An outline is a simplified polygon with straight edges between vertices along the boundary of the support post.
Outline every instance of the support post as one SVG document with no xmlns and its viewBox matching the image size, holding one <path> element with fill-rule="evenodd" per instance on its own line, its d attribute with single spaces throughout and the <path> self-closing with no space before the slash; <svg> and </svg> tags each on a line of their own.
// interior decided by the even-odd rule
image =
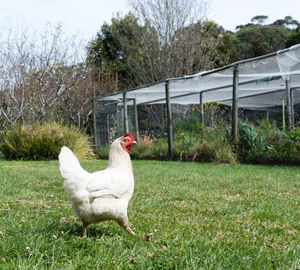
<svg viewBox="0 0 300 270">
<path fill-rule="evenodd" d="M 294 105 L 294 89 L 292 89 L 290 90 L 291 94 L 291 115 L 292 125 L 292 129 L 296 128 L 295 127 L 295 120 Z"/>
<path fill-rule="evenodd" d="M 100 151 L 100 141 L 98 137 L 97 126 L 96 106 L 96 99 L 93 99 L 93 122 L 94 136 L 96 149 L 96 153 L 99 153 Z"/>
<path fill-rule="evenodd" d="M 238 75 L 239 77 L 238 70 L 238 65 L 235 65 L 233 69 L 233 84 L 232 103 L 232 140 L 234 144 L 237 144 L 238 142 L 238 96 L 239 80 Z"/>
<path fill-rule="evenodd" d="M 106 118 L 107 122 L 106 120 L 107 124 L 107 146 L 111 145 L 110 144 L 110 125 L 109 116 L 108 112 L 106 116 L 107 120 Z"/>
<path fill-rule="evenodd" d="M 286 103 L 287 121 L 287 126 L 288 130 L 292 130 L 292 114 L 291 95 L 290 82 L 289 77 L 287 77 L 285 78 L 286 96 Z"/>
<path fill-rule="evenodd" d="M 168 155 L 170 159 L 173 159 L 173 131 L 172 116 L 171 103 L 170 99 L 169 82 L 167 79 L 165 82 L 165 86 L 166 104 L 166 111 L 167 125 L 168 143 Z"/>
<path fill-rule="evenodd" d="M 204 128 L 204 112 L 203 97 L 203 92 L 200 92 L 200 119 L 201 123 L 203 126 Z"/>
<path fill-rule="evenodd" d="M 135 126 L 136 136 L 136 140 L 139 141 L 139 131 L 138 122 L 138 118 L 137 107 L 136 100 L 134 97 L 133 101 L 134 111 Z"/>
<path fill-rule="evenodd" d="M 128 114 L 127 99 L 127 95 L 126 91 L 124 91 L 123 96 L 123 104 L 124 120 L 124 132 L 126 135 L 129 131 L 128 122 Z"/>
</svg>

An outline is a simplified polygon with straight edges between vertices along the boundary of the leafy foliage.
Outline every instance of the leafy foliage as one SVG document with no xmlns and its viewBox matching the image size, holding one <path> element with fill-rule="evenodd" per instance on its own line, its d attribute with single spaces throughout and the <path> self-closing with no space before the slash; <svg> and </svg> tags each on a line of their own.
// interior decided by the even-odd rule
<svg viewBox="0 0 300 270">
<path fill-rule="evenodd" d="M 238 52 L 243 59 L 250 58 L 266 54 L 300 43 L 299 38 L 299 30 L 300 23 L 296 20 L 291 17 L 292 16 L 287 16 L 283 19 L 279 19 L 274 22 L 270 24 L 264 24 L 269 17 L 265 15 L 259 15 L 252 18 L 250 23 L 244 25 L 240 25 L 236 27 L 237 33 L 233 35 L 233 42 Z"/>
<path fill-rule="evenodd" d="M 199 141 L 195 144 L 194 144 L 190 150 L 194 161 L 207 162 L 213 162 L 218 164 L 227 163 L 237 163 L 237 157 L 233 150 L 232 144 L 228 141 L 224 141 L 220 135 L 219 137 L 217 132 L 210 132 L 203 141 Z"/>
<path fill-rule="evenodd" d="M 295 29 L 300 26 L 300 23 L 296 20 L 294 19 L 290 16 L 285 16 L 285 18 L 283 19 L 279 19 L 274 22 L 273 25 L 279 25 L 291 30 L 294 29 Z"/>
<path fill-rule="evenodd" d="M 18 125 L 5 129 L 1 136 L 0 145 L 0 149 L 7 159 L 41 160 L 57 159 L 62 146 L 67 146 L 74 151 L 75 154 L 79 157 L 84 157 L 93 156 L 91 144 L 87 135 L 83 132 L 74 127 L 69 128 L 55 123 L 48 122 L 43 124 L 35 123 L 32 125 Z"/>
<path fill-rule="evenodd" d="M 96 66 L 104 66 L 119 74 L 119 83 L 121 89 L 127 88 L 164 79 L 168 77 L 177 77 L 198 72 L 202 70 L 207 70 L 227 64 L 239 58 L 232 42 L 231 35 L 226 33 L 222 27 L 211 21 L 197 21 L 187 24 L 185 23 L 177 25 L 177 29 L 170 29 L 168 31 L 163 27 L 170 27 L 169 22 L 162 26 L 164 18 L 159 19 L 155 16 L 158 21 L 156 23 L 145 20 L 142 25 L 136 16 L 130 13 L 123 17 L 118 16 L 112 19 L 110 24 L 103 24 L 95 39 L 91 41 L 87 47 L 88 55 L 87 59 L 90 64 Z M 180 19 L 174 14 L 170 14 L 174 20 Z M 166 36 L 162 35 L 163 30 L 167 31 Z"/>
<path fill-rule="evenodd" d="M 182 133 L 184 137 L 185 132 L 186 133 L 195 137 L 199 137 L 199 136 L 203 135 L 203 126 L 199 120 L 199 114 L 197 110 L 195 110 L 195 113 L 193 113 L 184 118 L 180 117 L 176 118 L 175 121 L 175 125 L 177 137 L 178 139 L 178 134 L 180 139 L 181 135 Z"/>
<path fill-rule="evenodd" d="M 225 163 L 237 163 L 237 156 L 234 152 L 230 140 L 230 134 L 226 125 L 217 129 L 205 128 L 201 125 L 198 125 L 199 129 L 197 129 L 197 125 L 190 125 L 186 126 L 184 121 L 177 119 L 177 126 L 176 138 L 174 144 L 174 160 L 191 161 Z M 131 157 L 134 159 L 149 159 L 168 160 L 168 143 L 166 139 L 159 139 L 147 137 L 148 138 L 143 137 L 135 147 L 131 151 Z M 196 120 L 192 114 L 188 121 L 194 122 Z M 184 127 L 188 127 L 186 131 Z"/>
<path fill-rule="evenodd" d="M 256 147 L 257 133 L 254 128 L 253 126 L 248 123 L 244 122 L 240 122 L 239 125 L 240 144 L 247 150 L 251 149 Z"/>
<path fill-rule="evenodd" d="M 238 51 L 233 42 L 234 36 L 232 33 L 224 31 L 222 34 L 221 43 L 218 48 L 218 54 L 220 55 L 221 59 L 227 60 L 225 61 L 223 61 L 222 65 L 227 64 L 229 64 L 237 61 L 241 59 L 241 57 L 238 52 Z M 228 58 L 225 58 L 225 54 L 226 56 Z"/>
<path fill-rule="evenodd" d="M 240 141 L 239 146 L 240 155 L 242 161 L 258 163 L 300 163 L 299 138 L 299 128 L 291 132 L 287 131 L 287 132 L 278 129 L 275 122 L 271 123 L 266 119 L 259 122 L 258 127 L 245 122 L 240 123 L 239 128 Z"/>
<path fill-rule="evenodd" d="M 119 87 L 122 89 L 132 87 L 136 84 L 134 77 L 137 71 L 137 68 L 130 64 L 132 57 L 144 57 L 140 54 L 143 47 L 141 43 L 141 37 L 144 36 L 145 28 L 139 25 L 135 16 L 131 12 L 122 18 L 119 16 L 111 19 L 111 24 L 104 23 L 102 26 L 95 39 L 91 41 L 87 47 L 88 57 L 87 59 L 90 64 L 94 66 L 105 66 L 113 72 L 118 74 L 119 78 Z"/>
<path fill-rule="evenodd" d="M 300 155 L 300 129 L 299 127 L 292 131 L 287 131 L 286 133 L 286 137 L 288 141 L 287 142 L 283 147 L 287 150 L 288 153 L 292 154 L 293 152 L 296 154 Z"/>
<path fill-rule="evenodd" d="M 250 26 L 245 26 L 240 29 L 233 38 L 233 42 L 236 46 L 237 50 L 243 59 L 256 57 L 262 55 L 270 53 L 285 48 L 285 42 L 290 32 L 285 28 L 281 26 L 277 25 L 248 25 Z"/>
<path fill-rule="evenodd" d="M 290 47 L 297 44 L 300 44 L 300 27 L 297 28 L 297 29 L 288 35 L 286 40 L 285 43 L 285 47 Z"/>
</svg>

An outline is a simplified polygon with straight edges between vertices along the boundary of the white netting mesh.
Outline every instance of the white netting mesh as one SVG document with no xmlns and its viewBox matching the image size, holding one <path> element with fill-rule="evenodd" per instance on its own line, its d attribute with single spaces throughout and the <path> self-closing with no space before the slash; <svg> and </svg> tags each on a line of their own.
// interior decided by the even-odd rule
<svg viewBox="0 0 300 270">
<path fill-rule="evenodd" d="M 285 95 L 285 84 L 284 79 L 289 79 L 291 90 L 300 88 L 300 44 L 290 48 L 269 56 L 236 63 L 239 69 L 239 107 L 253 109 L 264 109 L 280 105 Z M 226 68 L 208 72 L 203 72 L 190 76 L 186 76 L 181 78 L 169 79 L 169 85 L 171 100 L 172 103 L 183 104 L 199 104 L 199 94 L 203 91 L 203 102 L 208 102 L 215 101 L 224 104 L 231 105 L 233 77 L 233 64 Z M 134 90 L 127 90 L 127 99 L 135 98 L 137 104 L 154 104 L 165 103 L 165 83 L 164 81 Z M 107 96 L 98 98 L 102 100 L 118 100 L 122 102 L 123 96 L 122 92 Z M 300 103 L 300 98 L 298 94 L 293 99 L 294 104 Z"/>
</svg>

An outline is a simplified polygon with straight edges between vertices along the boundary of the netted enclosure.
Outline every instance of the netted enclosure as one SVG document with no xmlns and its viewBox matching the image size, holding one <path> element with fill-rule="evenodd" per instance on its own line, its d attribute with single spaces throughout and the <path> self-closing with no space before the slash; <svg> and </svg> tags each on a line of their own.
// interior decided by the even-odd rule
<svg viewBox="0 0 300 270">
<path fill-rule="evenodd" d="M 217 69 L 177 78 L 169 78 L 164 80 L 96 98 L 94 102 L 94 110 L 95 140 L 98 151 L 109 144 L 113 139 L 129 131 L 136 137 L 140 135 L 157 136 L 168 138 L 168 153 L 171 158 L 173 154 L 173 145 L 177 135 L 175 131 L 188 124 L 186 128 L 191 130 L 195 133 L 204 126 L 215 126 L 221 121 L 230 122 L 230 130 L 225 131 L 232 137 L 233 143 L 237 140 L 239 118 L 256 119 L 268 118 L 277 120 L 278 124 L 284 123 L 287 129 L 292 130 L 294 126 L 299 124 L 300 102 L 300 44 L 278 52 L 234 63 Z"/>
<path fill-rule="evenodd" d="M 127 101 L 126 111 L 124 114 L 124 105 L 122 101 L 118 100 L 110 100 L 94 99 L 94 120 L 95 140 L 96 150 L 99 151 L 101 147 L 105 147 L 109 146 L 112 141 L 116 138 L 121 136 L 124 132 L 125 128 L 124 123 L 127 125 L 126 130 L 130 130 L 131 133 L 138 137 L 137 107 L 133 99 Z M 126 119 L 123 117 L 126 116 Z"/>
</svg>

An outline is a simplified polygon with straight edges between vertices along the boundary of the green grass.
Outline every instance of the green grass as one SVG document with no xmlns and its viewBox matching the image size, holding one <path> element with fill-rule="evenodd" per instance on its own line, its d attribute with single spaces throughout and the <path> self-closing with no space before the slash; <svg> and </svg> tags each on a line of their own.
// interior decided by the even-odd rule
<svg viewBox="0 0 300 270">
<path fill-rule="evenodd" d="M 114 222 L 107 222 L 89 226 L 87 238 L 81 239 L 81 223 L 74 215 L 63 188 L 63 182 L 58 169 L 58 161 L 40 162 L 0 160 L 0 269 L 232 269 L 300 269 L 300 167 L 241 165 L 220 166 L 211 164 L 175 162 L 143 161 L 134 161 L 135 191 L 128 210 L 129 220 L 136 232 L 136 237 L 131 236 Z M 82 166 L 89 171 L 104 169 L 108 162 L 99 160 L 85 160 Z"/>
</svg>

